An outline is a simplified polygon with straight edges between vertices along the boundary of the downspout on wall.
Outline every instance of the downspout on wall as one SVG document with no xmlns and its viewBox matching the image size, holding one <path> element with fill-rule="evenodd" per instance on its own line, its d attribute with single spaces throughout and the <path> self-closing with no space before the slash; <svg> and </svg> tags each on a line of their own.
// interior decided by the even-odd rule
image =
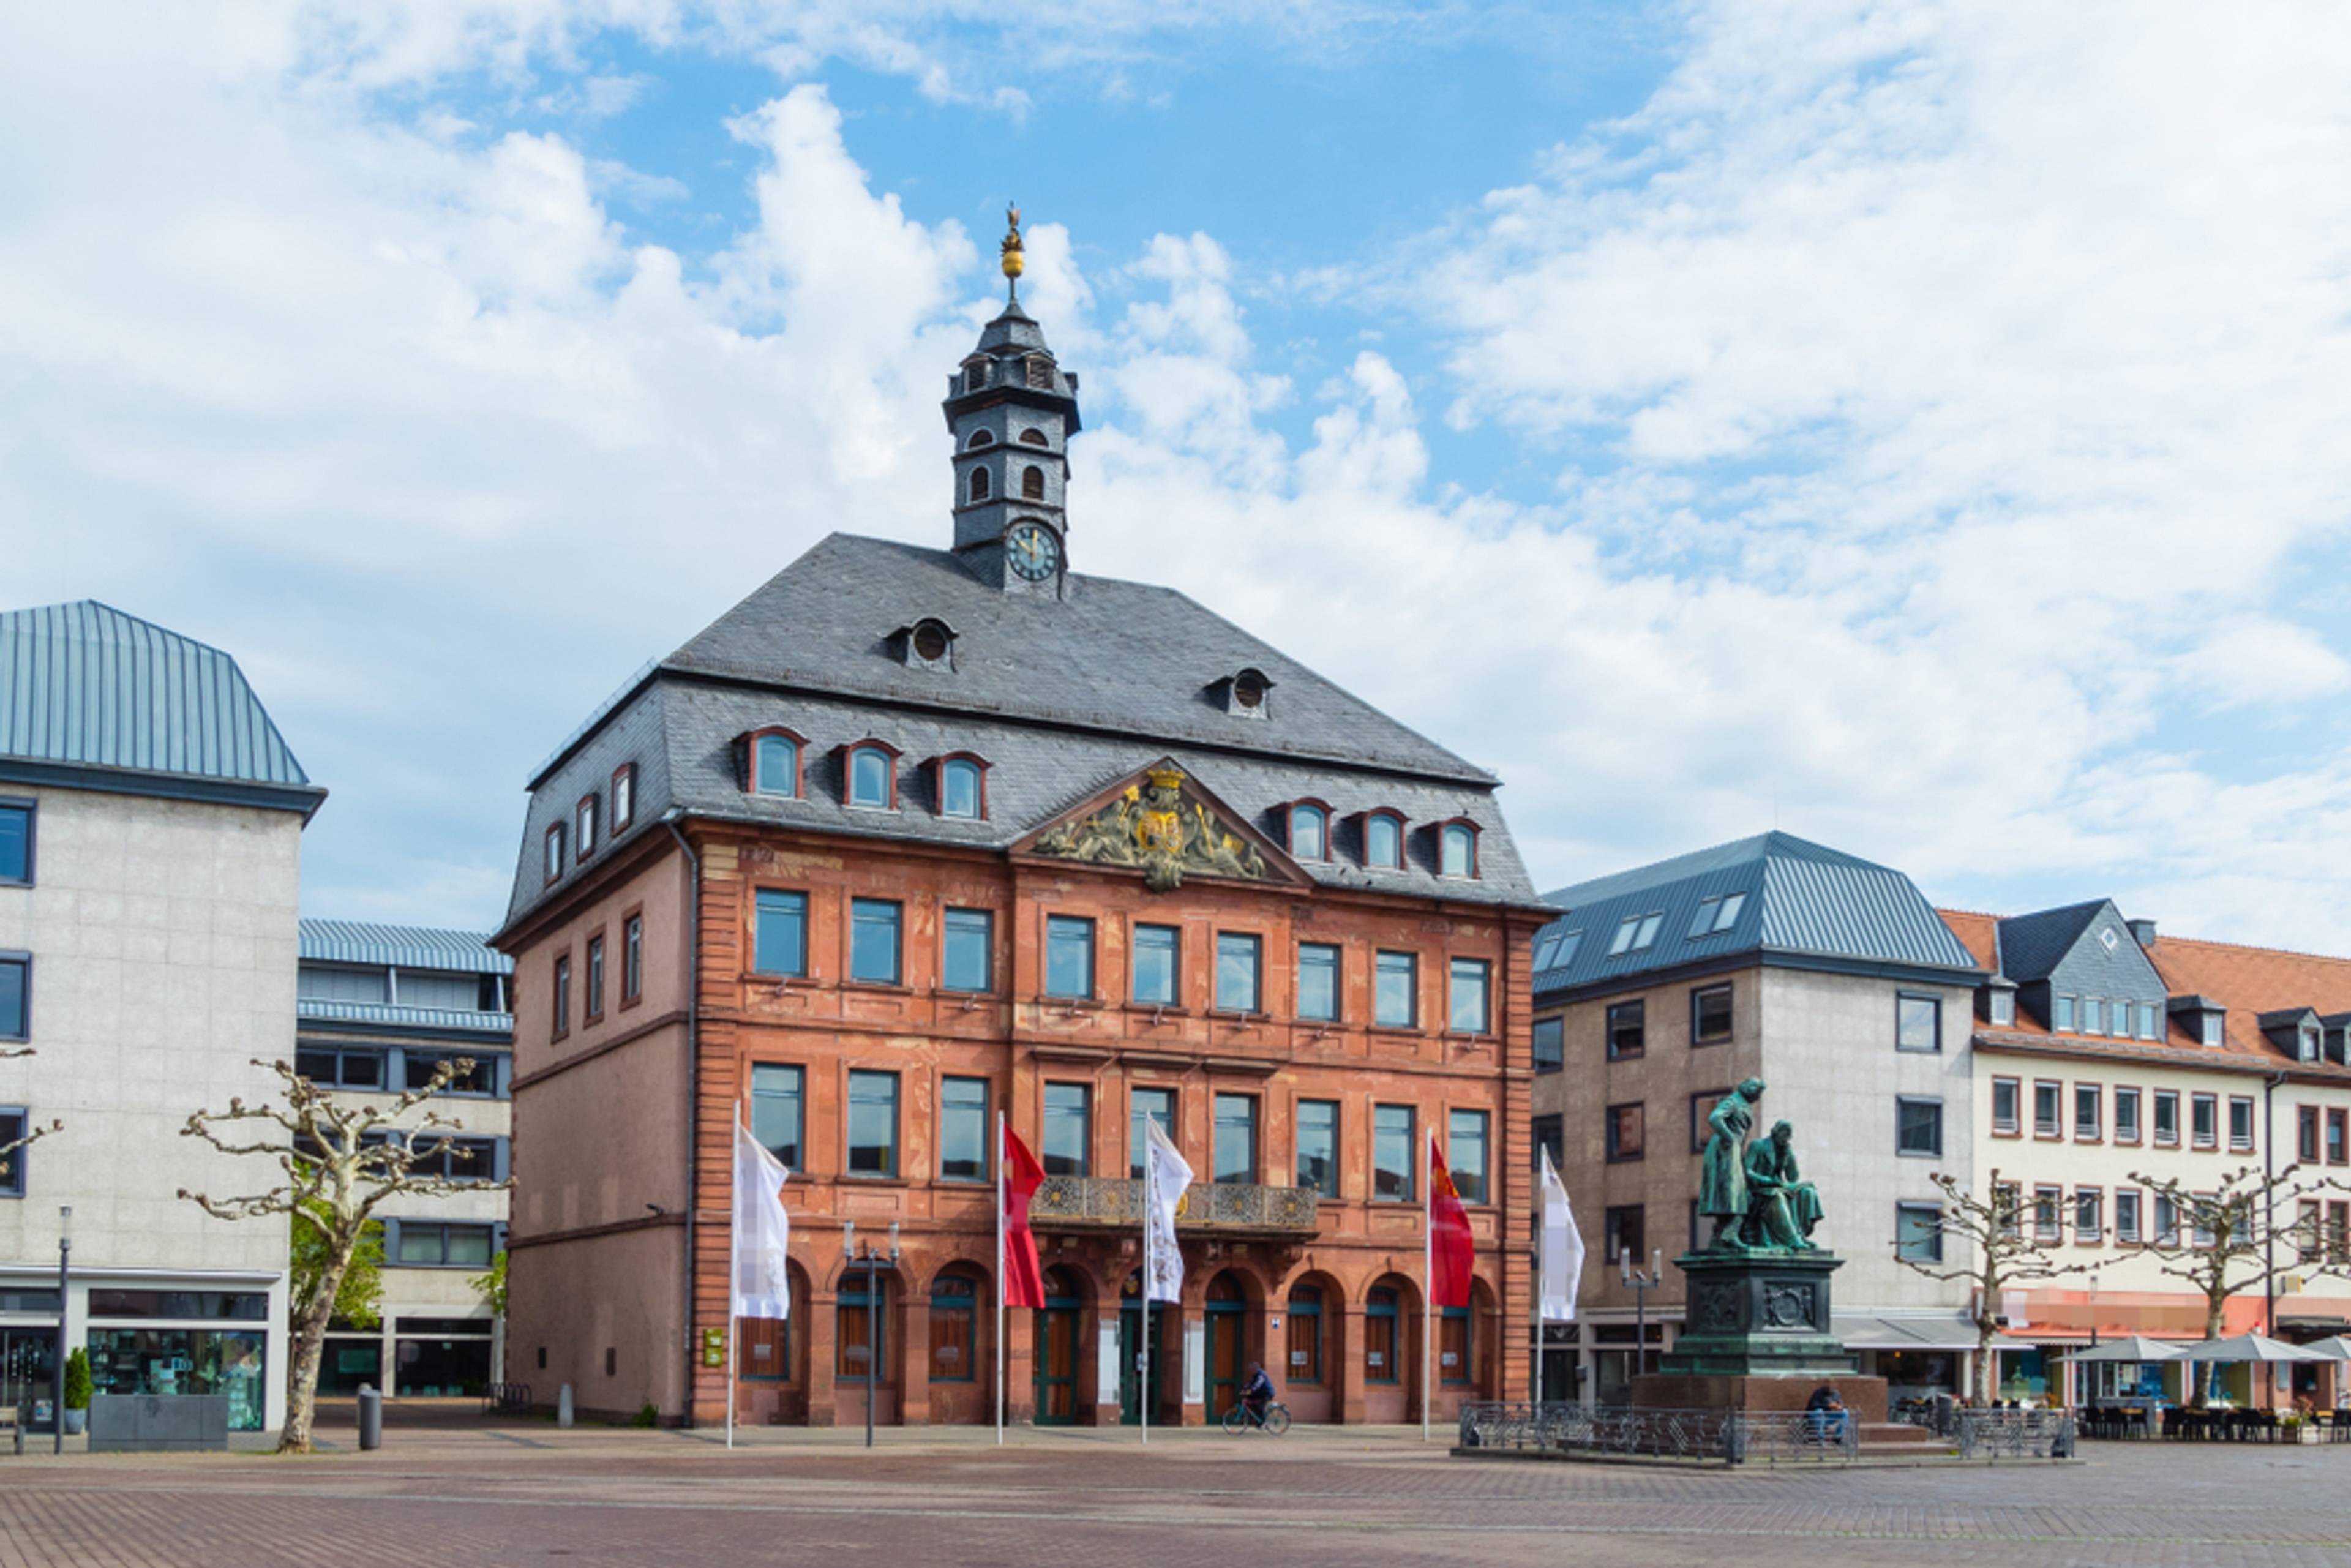
<svg viewBox="0 0 2351 1568">
<path fill-rule="evenodd" d="M 686 1363 L 681 1424 L 685 1429 L 695 1427 L 693 1394 L 697 1358 L 695 1312 L 698 1182 L 695 1117 L 699 1067 L 698 1007 L 699 985 L 699 914 L 701 885 L 700 859 L 678 826 L 684 812 L 673 807 L 661 820 L 692 867 L 689 894 L 687 960 L 684 968 L 687 993 L 687 1035 L 689 1068 L 684 1085 L 686 1114 L 684 1127 L 687 1177 L 685 1202 L 683 1338 L 682 1353 Z"/>
</svg>

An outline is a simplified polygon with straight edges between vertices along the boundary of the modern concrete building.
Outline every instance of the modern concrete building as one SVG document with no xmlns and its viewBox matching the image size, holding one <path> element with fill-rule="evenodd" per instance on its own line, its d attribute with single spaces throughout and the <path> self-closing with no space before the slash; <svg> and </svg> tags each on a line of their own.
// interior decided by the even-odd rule
<svg viewBox="0 0 2351 1568">
<path fill-rule="evenodd" d="M 1994 1172 L 2027 1203 L 2027 1223 L 2067 1261 L 2091 1264 L 2091 1273 L 2027 1285 L 2001 1304 L 2014 1348 L 2001 1352 L 2000 1387 L 2011 1398 L 2065 1392 L 2062 1354 L 2099 1335 L 2198 1340 L 2206 1333 L 2207 1301 L 2165 1270 L 2148 1246 L 2179 1234 L 2183 1221 L 2147 1183 L 2175 1180 L 2185 1192 L 2210 1191 L 2228 1172 L 2255 1169 L 2279 1184 L 2278 1289 L 2243 1292 L 2227 1304 L 2226 1331 L 2306 1340 L 2351 1331 L 2351 1191 L 2327 1185 L 2351 1173 L 2351 960 L 2168 936 L 2103 899 L 2010 918 L 1945 910 L 1944 919 L 1987 970 L 1974 1024 L 1973 1164 L 1987 1187 Z M 2294 1367 L 2277 1396 L 2306 1395 L 2323 1407 L 2340 1403 L 2331 1364 Z M 2236 1398 L 2267 1402 L 2270 1383 L 2236 1367 L 2228 1374 Z"/>
<path fill-rule="evenodd" d="M 1401 1420 L 1419 1412 L 1425 1142 L 1446 1143 L 1479 1239 L 1474 1303 L 1436 1322 L 1435 1410 L 1476 1395 L 1523 1396 L 1529 1286 L 1526 943 L 1543 915 L 1495 801 L 1496 779 L 1175 591 L 1072 571 L 1065 450 L 1078 425 L 1077 388 L 1030 318 L 1010 303 L 950 377 L 951 549 L 833 534 L 594 713 L 534 777 L 509 917 L 495 942 L 516 957 L 515 1167 L 508 1375 L 541 1392 L 572 1384 L 582 1408 L 715 1423 L 726 1415 L 730 1129 L 741 1120 L 792 1169 L 792 1317 L 736 1324 L 741 1420 L 823 1423 L 859 1419 L 870 1394 L 883 1422 L 988 1421 L 996 1299 L 993 1128 L 1000 1110 L 1050 1173 L 1034 1206 L 1050 1304 L 1011 1315 L 1006 1406 L 1044 1422 L 1201 1421 L 1226 1408 L 1249 1360 L 1264 1361 L 1301 1419 Z M 1200 1177 L 1184 1218 L 1185 1299 L 1144 1321 L 1135 1160 L 1146 1115 L 1166 1125 Z M 873 1294 L 842 1254 L 856 1242 L 896 1249 Z M 1144 1333 L 1158 1345 L 1149 1390 L 1135 1371 Z"/>
<path fill-rule="evenodd" d="M 1650 1360 L 1671 1343 L 1683 1312 L 1681 1277 L 1669 1260 L 1709 1238 L 1696 1211 L 1708 1113 L 1733 1086 L 1752 1076 L 1766 1081 L 1755 1133 L 1791 1121 L 1802 1172 L 1823 1193 L 1827 1216 L 1814 1239 L 1847 1260 L 1833 1283 L 1838 1330 L 1897 1396 L 1933 1385 L 1957 1388 L 1975 1332 L 1960 1320 L 1965 1297 L 1896 1263 L 1892 1247 L 1905 1206 L 1932 1201 L 1935 1170 L 1967 1177 L 1974 1148 L 1970 1041 L 1979 965 L 1902 873 L 1776 831 L 1555 891 L 1546 900 L 1568 912 L 1539 934 L 1534 949 L 1534 1137 L 1552 1147 L 1590 1247 L 1578 1325 L 1549 1327 L 1542 1358 L 1547 1396 L 1625 1401 L 1635 1365 L 1639 1301 L 1620 1281 L 1620 1258 L 1667 1260 L 1663 1287 L 1646 1295 Z"/>
<path fill-rule="evenodd" d="M 439 1065 L 458 1057 L 474 1064 L 406 1119 L 413 1124 L 428 1113 L 455 1123 L 440 1171 L 454 1179 L 504 1182 L 510 1165 L 512 1019 L 507 988 L 513 965 L 475 933 L 322 919 L 300 921 L 297 1065 L 315 1083 L 336 1085 L 339 1098 L 381 1097 L 427 1085 Z M 337 1323 L 330 1331 L 319 1381 L 324 1391 L 350 1393 L 365 1383 L 398 1396 L 476 1396 L 497 1378 L 503 1323 L 475 1286 L 504 1248 L 507 1192 L 486 1186 L 480 1192 L 402 1199 L 384 1214 L 386 1260 L 380 1324 L 369 1331 Z"/>
<path fill-rule="evenodd" d="M 175 1196 L 183 1188 L 225 1196 L 265 1188 L 272 1173 L 179 1134 L 192 1111 L 271 1094 L 277 1081 L 265 1065 L 294 1051 L 298 881 L 302 829 L 322 799 L 228 654 L 99 603 L 84 601 L 0 614 L 0 1049 L 32 1051 L 0 1062 L 0 1144 L 29 1124 L 65 1126 L 0 1165 L 0 1407 L 44 1398 L 61 1307 L 68 1343 L 87 1346 L 102 1393 L 227 1393 L 235 1429 L 275 1427 L 282 1420 L 287 1232 L 283 1218 L 223 1222 Z M 71 1208 L 72 1289 L 62 1304 L 56 1291 L 60 1231 Z"/>
</svg>

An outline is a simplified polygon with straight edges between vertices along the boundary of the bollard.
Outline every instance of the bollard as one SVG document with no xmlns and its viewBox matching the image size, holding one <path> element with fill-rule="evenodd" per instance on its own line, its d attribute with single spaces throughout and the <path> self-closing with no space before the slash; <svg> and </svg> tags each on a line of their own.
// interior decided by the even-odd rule
<svg viewBox="0 0 2351 1568">
<path fill-rule="evenodd" d="M 358 1393 L 359 1448 L 362 1451 L 374 1451 L 381 1447 L 381 1393 L 371 1385 L 363 1384 Z"/>
<path fill-rule="evenodd" d="M 567 1383 L 560 1385 L 558 1404 L 557 1421 L 559 1427 L 567 1428 L 572 1427 L 574 1405 L 572 1385 Z"/>
</svg>

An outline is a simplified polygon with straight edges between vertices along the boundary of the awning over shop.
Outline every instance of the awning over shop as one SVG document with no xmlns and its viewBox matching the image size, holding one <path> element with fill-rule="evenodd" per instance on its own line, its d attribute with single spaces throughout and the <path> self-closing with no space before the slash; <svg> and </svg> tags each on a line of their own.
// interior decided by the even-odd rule
<svg viewBox="0 0 2351 1568">
<path fill-rule="evenodd" d="M 1833 1328 L 1848 1349 L 1876 1351 L 1973 1352 L 1978 1346 L 1978 1332 L 1973 1322 L 1959 1312 L 1938 1312 L 1876 1314 L 1836 1312 L 1833 1314 Z"/>
</svg>

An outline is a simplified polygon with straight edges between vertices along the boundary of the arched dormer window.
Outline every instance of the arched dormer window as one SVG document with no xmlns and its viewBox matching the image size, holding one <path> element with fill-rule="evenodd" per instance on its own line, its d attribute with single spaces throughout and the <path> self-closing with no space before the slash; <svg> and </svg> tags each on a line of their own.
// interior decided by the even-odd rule
<svg viewBox="0 0 2351 1568">
<path fill-rule="evenodd" d="M 974 432 L 967 441 L 967 450 L 976 450 L 995 444 L 996 436 L 990 430 L 983 429 Z"/>
<path fill-rule="evenodd" d="M 804 737 L 778 727 L 756 732 L 749 737 L 748 789 L 752 794 L 790 799 L 802 797 Z"/>
<path fill-rule="evenodd" d="M 1036 428 L 1029 428 L 1020 432 L 1019 440 L 1023 443 L 1039 446 L 1050 446 L 1050 440 L 1043 431 Z"/>
<path fill-rule="evenodd" d="M 1366 815 L 1364 821 L 1364 864 L 1371 869 L 1402 870 L 1404 819 L 1392 811 L 1376 810 Z"/>
<path fill-rule="evenodd" d="M 941 758 L 937 764 L 935 797 L 938 814 L 944 817 L 975 821 L 985 820 L 987 811 L 984 762 L 969 755 L 955 755 Z"/>
<path fill-rule="evenodd" d="M 991 493 L 989 472 L 984 467 L 975 467 L 970 473 L 968 487 L 968 497 L 971 502 L 977 503 L 988 500 Z"/>
<path fill-rule="evenodd" d="M 1300 801 L 1288 808 L 1288 841 L 1290 852 L 1293 858 L 1310 861 L 1322 861 L 1329 859 L 1329 812 L 1322 805 L 1312 801 Z"/>
<path fill-rule="evenodd" d="M 1465 821 L 1445 823 L 1440 830 L 1440 874 L 1447 877 L 1472 879 L 1477 878 L 1477 828 Z"/>
<path fill-rule="evenodd" d="M 1042 467 L 1032 465 L 1024 469 L 1022 478 L 1022 495 L 1024 499 L 1043 499 L 1045 495 L 1045 475 Z"/>
<path fill-rule="evenodd" d="M 846 803 L 852 807 L 879 810 L 896 809 L 895 750 L 881 741 L 865 741 L 848 748 L 844 763 Z"/>
</svg>

